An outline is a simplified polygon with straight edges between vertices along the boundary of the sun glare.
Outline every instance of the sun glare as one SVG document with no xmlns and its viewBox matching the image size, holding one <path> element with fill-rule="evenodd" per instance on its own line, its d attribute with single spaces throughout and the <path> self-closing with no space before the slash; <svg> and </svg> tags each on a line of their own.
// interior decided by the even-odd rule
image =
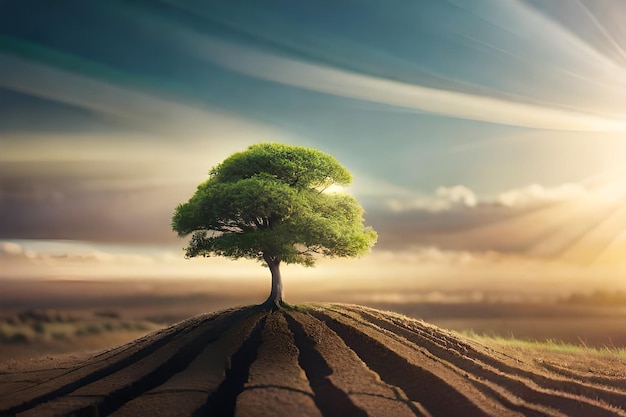
<svg viewBox="0 0 626 417">
<path fill-rule="evenodd" d="M 575 236 L 565 250 L 561 254 L 562 258 L 589 264 L 615 267 L 623 265 L 626 254 L 626 245 L 624 239 L 626 235 L 626 170 L 622 170 L 609 175 L 591 187 L 591 207 L 594 212 L 589 218 L 589 223 L 582 228 L 580 233 Z"/>
<path fill-rule="evenodd" d="M 599 190 L 600 195 L 610 201 L 620 202 L 621 201 L 626 205 L 626 174 L 623 172 L 621 177 L 601 187 Z"/>
<path fill-rule="evenodd" d="M 342 193 L 346 192 L 346 187 L 340 186 L 342 185 L 333 184 L 323 190 L 324 193 Z"/>
</svg>

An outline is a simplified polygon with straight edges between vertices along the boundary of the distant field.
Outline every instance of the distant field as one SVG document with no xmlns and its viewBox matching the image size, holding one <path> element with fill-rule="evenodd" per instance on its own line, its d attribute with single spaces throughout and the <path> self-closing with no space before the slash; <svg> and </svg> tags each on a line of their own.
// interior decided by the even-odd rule
<svg viewBox="0 0 626 417">
<path fill-rule="evenodd" d="M 0 362 L 5 361 L 26 359 L 50 355 L 100 350 L 119 345 L 142 336 L 152 331 L 162 328 L 163 324 L 154 323 L 147 321 L 121 319 L 116 312 L 96 312 L 92 314 L 85 312 L 79 315 L 75 312 L 71 313 L 55 310 L 27 310 L 14 314 L 6 314 L 0 315 Z"/>
<path fill-rule="evenodd" d="M 0 282 L 0 362 L 12 359 L 21 359 L 55 354 L 101 350 L 131 340 L 160 327 L 175 323 L 189 317 L 230 307 L 256 304 L 264 299 L 266 288 L 261 285 L 218 285 L 196 281 L 179 281 L 126 282 L 80 281 L 52 282 Z M 324 301 L 356 303 L 421 319 L 445 329 L 533 341 L 551 340 L 592 347 L 626 347 L 626 308 L 620 303 L 613 303 L 607 308 L 589 302 L 590 298 L 572 298 L 559 303 L 506 303 L 502 302 L 482 303 L 383 303 L 357 298 L 350 292 L 310 292 L 301 290 L 288 293 L 288 301 L 295 303 L 310 301 Z M 17 316 L 28 311 L 58 312 L 59 318 L 17 320 Z"/>
<path fill-rule="evenodd" d="M 598 347 L 626 347 L 626 319 L 622 316 L 615 317 L 571 318 L 566 317 L 556 318 L 514 318 L 500 319 L 496 318 L 490 319 L 434 319 L 429 322 L 443 328 L 459 331 L 471 330 L 480 334 L 502 336 L 534 341 L 556 340 L 583 346 Z"/>
</svg>

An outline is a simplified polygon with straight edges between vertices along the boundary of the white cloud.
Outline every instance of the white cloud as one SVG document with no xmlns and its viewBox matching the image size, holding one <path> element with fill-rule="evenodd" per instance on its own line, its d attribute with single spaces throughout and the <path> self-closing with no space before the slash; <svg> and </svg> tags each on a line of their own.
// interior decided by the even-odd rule
<svg viewBox="0 0 626 417">
<path fill-rule="evenodd" d="M 438 187 L 434 195 L 429 195 L 421 194 L 410 199 L 402 199 L 396 198 L 388 200 L 388 205 L 394 212 L 409 211 L 425 211 L 436 212 L 452 210 L 457 207 L 475 207 L 478 202 L 477 198 L 474 192 L 468 188 L 462 185 L 458 185 L 451 187 Z"/>
<path fill-rule="evenodd" d="M 261 137 L 283 138 L 285 134 L 279 130 L 260 122 L 252 122 L 229 112 L 177 97 L 170 97 L 157 91 L 136 88 L 66 70 L 0 52 L 0 87 L 78 107 L 94 112 L 159 136 L 177 137 L 177 145 L 182 140 L 190 140 L 206 142 L 216 137 L 222 142 L 221 147 L 233 150 L 244 144 L 254 143 Z M 84 145 L 70 151 L 74 154 L 84 153 Z M 51 150 L 51 158 L 55 158 L 59 151 Z M 138 151 L 143 152 L 150 147 L 143 145 Z M 224 138 L 228 138 L 228 145 L 223 144 Z M 136 154 L 128 152 L 129 157 Z M 212 148 L 217 144 L 211 143 Z"/>
<path fill-rule="evenodd" d="M 466 187 L 461 185 L 458 185 L 453 187 L 439 187 L 436 191 L 436 195 L 456 205 L 461 205 L 469 207 L 474 207 L 477 203 L 477 198 L 473 191 Z"/>
<path fill-rule="evenodd" d="M 598 116 L 591 113 L 585 113 L 534 104 L 529 104 L 496 98 L 433 88 L 365 75 L 336 68 L 301 61 L 256 50 L 242 45 L 192 33 L 182 35 L 191 53 L 201 58 L 245 75 L 318 92 L 446 115 L 454 117 L 532 128 L 575 131 L 626 132 L 626 121 Z"/>
<path fill-rule="evenodd" d="M 532 258 L 556 259 L 582 265 L 601 264 L 616 267 L 624 266 L 623 254 L 625 246 L 622 238 L 626 230 L 626 178 L 621 177 L 606 181 L 587 181 L 581 184 L 569 183 L 551 187 L 535 184 L 507 191 L 491 196 L 478 196 L 466 187 L 453 187 L 425 196 L 404 200 L 396 199 L 388 202 L 388 208 L 394 213 L 378 212 L 372 220 L 379 233 L 379 247 L 388 250 L 401 250 L 413 246 L 432 247 L 448 251 L 467 251 L 471 254 L 489 252 Z"/>
<path fill-rule="evenodd" d="M 570 183 L 566 183 L 555 187 L 545 187 L 538 184 L 533 184 L 523 188 L 506 191 L 498 195 L 495 200 L 499 204 L 509 207 L 523 207 L 533 205 L 537 203 L 576 200 L 587 198 L 594 192 L 578 184 Z"/>
<path fill-rule="evenodd" d="M 117 263 L 143 265 L 149 265 L 154 263 L 154 259 L 149 256 L 139 254 L 125 253 L 122 254 L 99 251 L 93 251 L 85 254 L 70 254 L 66 253 L 61 255 L 51 255 L 51 257 L 58 259 L 67 259 L 71 261 L 78 261 L 117 264 Z"/>
<path fill-rule="evenodd" d="M 53 244 L 46 248 L 37 248 L 21 245 L 19 243 L 8 241 L 4 241 L 0 243 L 0 255 L 4 255 L 17 259 L 25 259 L 36 262 L 55 263 L 59 264 L 66 263 L 87 263 L 120 264 L 147 265 L 154 263 L 154 259 L 150 256 L 136 253 L 117 253 L 100 250 L 81 248 L 74 251 L 64 248 L 62 244 L 55 245 Z"/>
<path fill-rule="evenodd" d="M 448 250 L 434 246 L 414 246 L 398 251 L 374 250 L 372 255 L 373 259 L 378 259 L 388 262 L 400 263 L 404 265 L 419 264 L 463 265 L 469 264 L 476 261 L 475 255 L 468 251 L 456 250 Z M 488 255 L 482 254 L 483 257 Z"/>
<path fill-rule="evenodd" d="M 24 252 L 22 246 L 16 243 L 12 242 L 0 242 L 0 255 L 18 256 L 23 254 Z"/>
<path fill-rule="evenodd" d="M 407 199 L 396 198 L 388 200 L 387 205 L 394 212 L 413 211 L 419 211 L 438 212 L 462 209 L 470 209 L 482 206 L 500 206 L 512 208 L 524 208 L 552 202 L 571 201 L 581 200 L 596 197 L 606 193 L 606 189 L 591 189 L 579 184 L 571 183 L 567 183 L 552 187 L 546 187 L 535 183 L 525 187 L 510 190 L 500 193 L 495 196 L 479 196 L 469 188 L 463 185 L 458 185 L 450 187 L 438 187 L 434 194 L 423 194 Z"/>
</svg>

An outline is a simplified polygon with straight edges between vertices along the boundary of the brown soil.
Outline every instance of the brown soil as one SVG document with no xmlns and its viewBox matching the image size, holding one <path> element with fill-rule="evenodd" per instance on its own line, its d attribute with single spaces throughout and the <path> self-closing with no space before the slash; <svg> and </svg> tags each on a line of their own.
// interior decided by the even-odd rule
<svg viewBox="0 0 626 417">
<path fill-rule="evenodd" d="M 275 312 L 264 311 L 259 307 L 248 307 L 195 317 L 126 344 L 97 354 L 37 362 L 17 363 L 14 367 L 0 372 L 0 415 L 35 416 L 314 416 L 433 416 L 626 416 L 622 408 L 626 403 L 626 363 L 616 358 L 589 357 L 572 355 L 561 356 L 522 350 L 496 349 L 474 342 L 418 320 L 359 306 L 330 304 L 326 305 L 307 305 Z"/>
</svg>

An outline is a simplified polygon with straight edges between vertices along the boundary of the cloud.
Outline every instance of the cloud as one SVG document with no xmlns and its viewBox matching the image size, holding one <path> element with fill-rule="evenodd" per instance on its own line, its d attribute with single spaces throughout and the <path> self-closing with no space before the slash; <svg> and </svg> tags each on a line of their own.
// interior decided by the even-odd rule
<svg viewBox="0 0 626 417">
<path fill-rule="evenodd" d="M 440 250 L 465 251 L 471 254 L 490 252 L 536 258 L 549 258 L 590 265 L 598 262 L 619 265 L 624 264 L 617 255 L 626 248 L 626 206 L 622 203 L 626 197 L 626 180 L 622 179 L 598 184 L 569 183 L 548 187 L 537 184 L 510 190 L 491 196 L 482 196 L 463 186 L 442 188 L 430 195 L 423 194 L 413 198 L 388 200 L 387 209 L 369 210 L 368 220 L 379 233 L 378 247 L 384 250 L 397 251 L 412 247 L 433 247 Z"/>
<path fill-rule="evenodd" d="M 234 71 L 253 77 L 323 93 L 434 113 L 455 117 L 530 128 L 573 131 L 626 132 L 626 121 L 584 113 L 535 104 L 529 104 L 491 97 L 439 89 L 361 74 L 327 66 L 297 60 L 257 50 L 238 44 L 188 32 L 187 35 L 181 34 L 190 52 L 201 58 Z"/>
<path fill-rule="evenodd" d="M 189 197 L 192 187 L 188 190 L 178 186 L 163 186 L 143 187 L 135 189 L 72 189 L 72 181 L 66 184 L 52 181 L 46 183 L 55 187 L 53 192 L 40 192 L 39 184 L 15 192 L 9 191 L 4 192 L 1 205 L 3 214 L 0 218 L 0 238 L 9 239 L 61 239 L 124 243 L 142 242 L 155 244 L 176 241 L 176 237 L 170 227 L 172 211 L 177 204 Z"/>
<path fill-rule="evenodd" d="M 0 256 L 5 255 L 12 256 L 16 256 L 23 255 L 24 251 L 21 245 L 18 244 L 14 242 L 0 242 Z"/>
<path fill-rule="evenodd" d="M 54 67 L 46 63 L 30 60 L 0 52 L 0 87 L 26 94 L 66 104 L 105 116 L 125 126 L 158 136 L 175 137 L 177 141 L 220 139 L 229 138 L 230 148 L 234 149 L 237 145 L 254 143 L 260 137 L 284 137 L 283 133 L 276 129 L 260 122 L 252 122 L 227 111 L 201 104 L 195 101 L 167 95 L 155 89 L 151 90 L 111 80 L 95 78 L 89 75 Z"/>
<path fill-rule="evenodd" d="M 469 188 L 463 185 L 458 185 L 450 187 L 438 187 L 433 195 L 422 194 L 411 198 L 395 198 L 387 200 L 387 205 L 393 212 L 416 211 L 439 212 L 454 210 L 460 210 L 484 207 L 501 206 L 511 208 L 526 208 L 549 203 L 587 199 L 600 193 L 579 184 L 568 183 L 552 187 L 547 187 L 537 184 L 532 184 L 525 187 L 509 190 L 493 196 L 480 197 Z"/>
<path fill-rule="evenodd" d="M 0 270 L 0 278 L 86 279 L 169 278 L 178 279 L 182 278 L 243 279 L 258 277 L 268 277 L 269 272 L 257 262 L 243 259 L 236 262 L 226 258 L 220 257 L 193 259 L 185 259 L 183 248 L 184 242 L 180 241 L 175 245 L 138 244 L 126 245 L 115 245 L 73 240 L 22 239 L 16 241 L 0 240 L 0 263 L 4 266 Z"/>
<path fill-rule="evenodd" d="M 567 183 L 555 187 L 547 188 L 538 184 L 533 184 L 523 188 L 507 191 L 500 194 L 496 197 L 495 201 L 499 204 L 509 207 L 526 207 L 541 203 L 547 203 L 551 202 L 581 200 L 589 198 L 595 193 L 582 185 L 571 183 Z"/>
<path fill-rule="evenodd" d="M 415 246 L 406 248 L 400 251 L 393 251 L 377 250 L 375 253 L 375 258 L 385 262 L 401 263 L 405 265 L 410 264 L 414 265 L 437 264 L 451 266 L 467 265 L 479 260 L 475 255 L 467 251 L 457 250 L 448 250 L 433 246 Z M 484 258 L 488 256 L 494 257 L 488 254 L 483 254 L 480 256 Z"/>
<path fill-rule="evenodd" d="M 150 265 L 154 263 L 154 259 L 148 256 L 138 254 L 126 253 L 113 253 L 95 250 L 83 254 L 73 253 L 61 253 L 57 254 L 43 253 L 35 253 L 34 256 L 36 259 L 47 260 L 62 260 L 70 262 L 103 263 L 110 264 L 119 264 Z"/>
<path fill-rule="evenodd" d="M 17 260 L 26 260 L 40 263 L 44 263 L 48 265 L 57 264 L 77 263 L 98 264 L 118 264 L 149 265 L 154 263 L 154 259 L 149 256 L 136 253 L 116 253 L 74 244 L 64 243 L 48 244 L 48 249 L 36 249 L 37 242 L 26 247 L 24 245 L 10 241 L 0 241 L 0 256 Z"/>
<path fill-rule="evenodd" d="M 435 212 L 451 210 L 458 206 L 463 207 L 475 207 L 478 202 L 477 198 L 474 192 L 465 186 L 461 185 L 457 185 L 452 187 L 441 187 L 437 188 L 434 195 L 421 195 L 408 199 L 400 199 L 396 198 L 388 200 L 387 205 L 393 212 L 412 211 L 418 211 L 422 210 L 426 211 Z"/>
</svg>

